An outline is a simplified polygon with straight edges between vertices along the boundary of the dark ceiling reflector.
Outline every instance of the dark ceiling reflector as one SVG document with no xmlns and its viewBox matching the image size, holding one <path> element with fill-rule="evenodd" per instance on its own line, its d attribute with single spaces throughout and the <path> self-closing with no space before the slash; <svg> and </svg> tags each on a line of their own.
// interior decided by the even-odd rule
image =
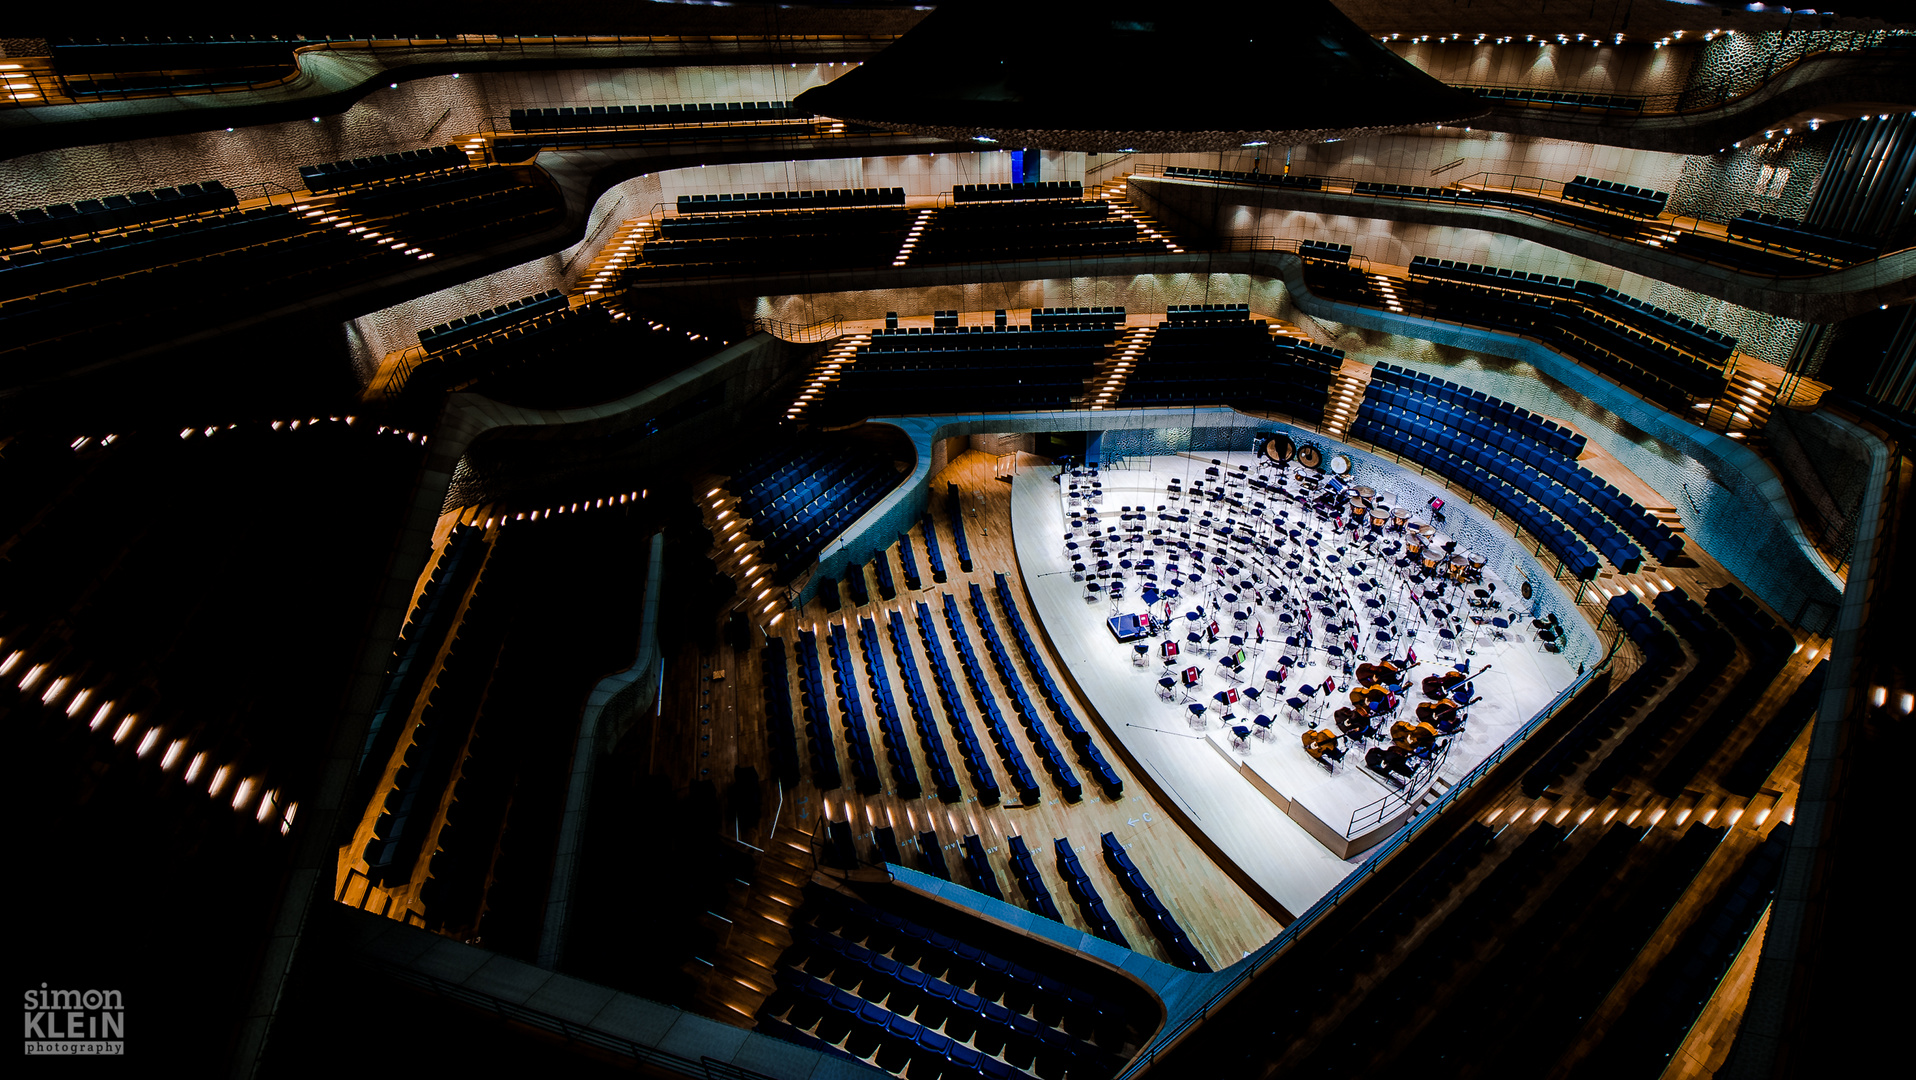
<svg viewBox="0 0 1916 1080">
<path fill-rule="evenodd" d="M 1327 0 L 1270 0 L 1258 5 L 1127 3 L 1065 6 L 1043 1 L 969 0 L 944 4 L 877 56 L 831 83 L 800 94 L 796 106 L 815 114 L 956 140 L 1062 150 L 1166 152 L 1224 150 L 1248 144 L 1298 144 L 1429 125 L 1462 123 L 1487 113 L 1486 104 L 1423 73 L 1370 38 Z"/>
</svg>

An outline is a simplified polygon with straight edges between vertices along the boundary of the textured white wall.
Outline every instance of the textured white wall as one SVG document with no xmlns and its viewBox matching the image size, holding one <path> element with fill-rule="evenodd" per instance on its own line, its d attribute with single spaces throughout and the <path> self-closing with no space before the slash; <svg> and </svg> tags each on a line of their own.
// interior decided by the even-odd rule
<svg viewBox="0 0 1916 1080">
<path fill-rule="evenodd" d="M 0 209 L 10 210 L 211 179 L 237 189 L 263 183 L 290 190 L 299 186 L 297 166 L 445 144 L 506 120 L 511 108 L 752 100 L 787 100 L 850 69 L 843 64 L 782 67 L 768 65 L 482 73 L 417 80 L 371 93 L 342 114 L 301 121 L 53 150 L 0 162 Z"/>
<path fill-rule="evenodd" d="M 1527 43 L 1519 39 L 1502 45 L 1470 45 L 1468 41 L 1412 43 L 1406 39 L 1387 43 L 1387 47 L 1417 67 L 1446 83 L 1545 87 L 1575 92 L 1649 94 L 1681 91 L 1696 59 L 1698 48 L 1687 44 L 1656 48 L 1647 42 L 1592 46 L 1585 41 L 1568 45 Z"/>
<path fill-rule="evenodd" d="M 1254 280 L 1241 275 L 1180 273 L 1123 277 L 1086 277 L 842 293 L 793 294 L 759 297 L 756 315 L 807 325 L 834 317 L 850 320 L 877 320 L 892 310 L 907 318 L 929 317 L 933 311 L 955 309 L 965 313 L 1049 307 L 1119 306 L 1135 312 L 1161 312 L 1170 304 L 1247 303 L 1253 311 L 1273 313 L 1284 303 L 1285 289 L 1279 280 Z"/>
</svg>

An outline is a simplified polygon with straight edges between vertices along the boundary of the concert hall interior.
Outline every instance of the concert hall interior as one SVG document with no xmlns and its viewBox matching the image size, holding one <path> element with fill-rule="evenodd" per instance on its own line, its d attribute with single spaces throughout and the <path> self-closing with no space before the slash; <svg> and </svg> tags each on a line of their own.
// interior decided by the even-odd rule
<svg viewBox="0 0 1916 1080">
<path fill-rule="evenodd" d="M 279 1078 L 425 1068 L 729 1078 L 1139 1078 L 1323 1076 L 1778 1078 L 1860 1072 L 1895 1053 L 1897 738 L 1916 703 L 1906 646 L 1916 589 L 1896 557 L 1916 466 L 1916 12 L 1902 0 L 1832 0 L 1838 12 L 1702 0 L 1281 0 L 1263 5 L 650 0 L 380 8 L 353 0 L 316 10 L 215 5 L 16 13 L 0 54 L 0 713 L 15 736 L 18 882 L 56 884 L 15 947 L 30 1061 L 117 1053 L 186 1075 Z M 69 986 L 124 995 L 123 1039 L 36 1029 L 35 992 Z"/>
</svg>

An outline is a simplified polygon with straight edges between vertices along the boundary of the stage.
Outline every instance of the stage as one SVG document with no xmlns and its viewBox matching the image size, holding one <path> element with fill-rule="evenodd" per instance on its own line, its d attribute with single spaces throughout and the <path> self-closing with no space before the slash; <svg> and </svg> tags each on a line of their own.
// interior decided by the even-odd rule
<svg viewBox="0 0 1916 1080">
<path fill-rule="evenodd" d="M 1244 534 L 1253 516 L 1251 490 L 1242 487 L 1243 510 L 1218 502 L 1168 499 L 1170 483 L 1211 485 L 1211 459 L 1255 467 L 1253 454 L 1220 452 L 1130 459 L 1127 468 L 1101 471 L 1102 499 L 1096 505 L 1103 528 L 1120 530 L 1131 561 L 1154 558 L 1154 568 L 1112 566 L 1136 591 L 1153 571 L 1160 589 L 1178 588 L 1149 606 L 1155 618 L 1172 606 L 1169 634 L 1121 639 L 1111 617 L 1146 609 L 1135 591 L 1115 603 L 1101 592 L 1087 602 L 1085 583 L 1075 580 L 1067 542 L 1086 543 L 1090 522 L 1075 529 L 1054 469 L 1026 469 L 1015 478 L 1012 500 L 1014 542 L 1026 588 L 1058 658 L 1125 749 L 1206 835 L 1213 846 L 1293 912 L 1301 912 L 1336 884 L 1367 850 L 1413 815 L 1429 788 L 1465 775 L 1574 679 L 1574 668 L 1516 628 L 1444 640 L 1437 630 L 1470 625 L 1454 616 L 1426 622 L 1419 606 L 1435 603 L 1368 548 L 1322 524 L 1318 546 L 1265 525 L 1278 555 L 1197 526 L 1202 509 L 1239 518 L 1235 532 Z M 1309 651 L 1284 644 L 1303 624 L 1279 620 L 1320 606 L 1300 598 L 1344 585 L 1357 565 L 1378 585 L 1348 601 L 1364 617 L 1400 612 L 1389 642 L 1359 641 L 1361 658 L 1374 661 L 1414 646 L 1420 659 L 1395 718 L 1412 717 L 1422 676 L 1450 671 L 1453 659 L 1470 663 L 1478 698 L 1436 769 L 1427 767 L 1407 791 L 1364 767 L 1364 744 L 1356 741 L 1333 772 L 1304 751 L 1301 735 L 1313 721 L 1335 733 L 1332 714 L 1351 688 L 1341 659 L 1326 654 L 1331 635 L 1320 632 Z M 1193 648 L 1185 636 L 1218 620 L 1222 636 L 1235 633 L 1235 611 L 1246 613 L 1243 672 L 1232 678 L 1219 661 L 1235 649 L 1225 638 Z M 1161 698 L 1159 680 L 1195 665 L 1204 671 L 1199 689 Z M 1224 706 L 1212 696 L 1228 687 L 1257 687 L 1263 698 Z M 1293 525 L 1306 517 L 1302 508 L 1257 491 L 1269 516 L 1288 504 Z M 1152 528 L 1173 546 L 1187 530 L 1205 552 L 1152 546 Z M 1293 653 L 1280 695 L 1265 676 Z M 1166 666 L 1158 648 L 1167 636 L 1179 642 L 1182 654 Z M 1242 578 L 1221 576 L 1211 559 L 1243 563 Z M 1296 711 L 1285 705 L 1307 684 L 1319 690 Z M 1180 525 L 1158 519 L 1159 505 L 1193 519 Z M 1334 564 L 1314 562 L 1340 546 L 1347 547 Z M 1291 589 L 1301 595 L 1294 605 L 1271 594 Z M 1281 564 L 1295 550 L 1300 567 L 1287 572 Z M 1137 643 L 1150 645 L 1142 666 L 1135 663 Z M 1121 519 L 1124 506 L 1144 509 L 1144 516 Z M 1257 622 L 1267 631 L 1261 649 L 1254 639 Z M 1307 587 L 1298 578 L 1314 569 L 1319 578 Z M 1168 567 L 1183 559 L 1176 587 Z"/>
</svg>

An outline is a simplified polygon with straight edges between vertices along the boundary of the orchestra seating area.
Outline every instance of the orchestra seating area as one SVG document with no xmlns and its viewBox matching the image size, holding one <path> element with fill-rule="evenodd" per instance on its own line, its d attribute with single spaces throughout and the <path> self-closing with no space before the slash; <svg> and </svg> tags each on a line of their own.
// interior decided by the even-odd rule
<svg viewBox="0 0 1916 1080">
<path fill-rule="evenodd" d="M 1106 1078 L 1114 1075 L 1149 1017 L 1141 989 L 1055 947 L 991 926 L 969 914 L 914 898 L 896 889 L 882 890 L 872 904 L 815 886 L 807 890 L 790 947 L 776 964 L 776 989 L 758 1012 L 758 1030 L 907 1076 L 1022 1078 Z"/>
<path fill-rule="evenodd" d="M 1145 237 L 1136 222 L 1117 215 L 1107 200 L 1075 200 L 1059 197 L 996 202 L 961 202 L 936 210 L 911 254 L 911 264 L 977 262 L 1065 257 L 1085 257 L 1161 253 L 1167 250 L 1165 243 Z"/>
<path fill-rule="evenodd" d="M 1293 338 L 1272 336 L 1269 325 L 1251 318 L 1244 305 L 1221 305 L 1211 309 L 1169 309 L 1138 366 L 1126 382 L 1121 401 L 1128 406 L 1163 406 L 1225 404 L 1257 411 L 1275 411 L 1312 422 L 1321 420 L 1343 352 Z"/>
<path fill-rule="evenodd" d="M 935 412 L 967 412 L 992 408 L 1029 409 L 1064 407 L 1083 395 L 1086 380 L 1121 332 L 1118 328 L 1042 329 L 982 327 L 878 329 L 827 389 L 819 409 L 828 422 L 835 423 L 884 414 L 903 398 L 920 398 Z"/>
<path fill-rule="evenodd" d="M 870 267 L 889 263 L 902 245 L 913 215 L 904 207 L 872 207 L 868 208 L 791 210 L 761 213 L 698 213 L 668 217 L 660 222 L 657 238 L 642 245 L 643 261 L 622 272 L 630 281 L 660 277 L 768 274 L 798 271 Z"/>
<path fill-rule="evenodd" d="M 739 499 L 739 512 L 751 520 L 749 535 L 763 543 L 761 557 L 777 566 L 779 581 L 788 581 L 809 565 L 826 543 L 877 502 L 901 479 L 890 458 L 871 447 L 825 439 L 782 441 L 750 458 L 732 476 L 730 488 Z"/>
</svg>

